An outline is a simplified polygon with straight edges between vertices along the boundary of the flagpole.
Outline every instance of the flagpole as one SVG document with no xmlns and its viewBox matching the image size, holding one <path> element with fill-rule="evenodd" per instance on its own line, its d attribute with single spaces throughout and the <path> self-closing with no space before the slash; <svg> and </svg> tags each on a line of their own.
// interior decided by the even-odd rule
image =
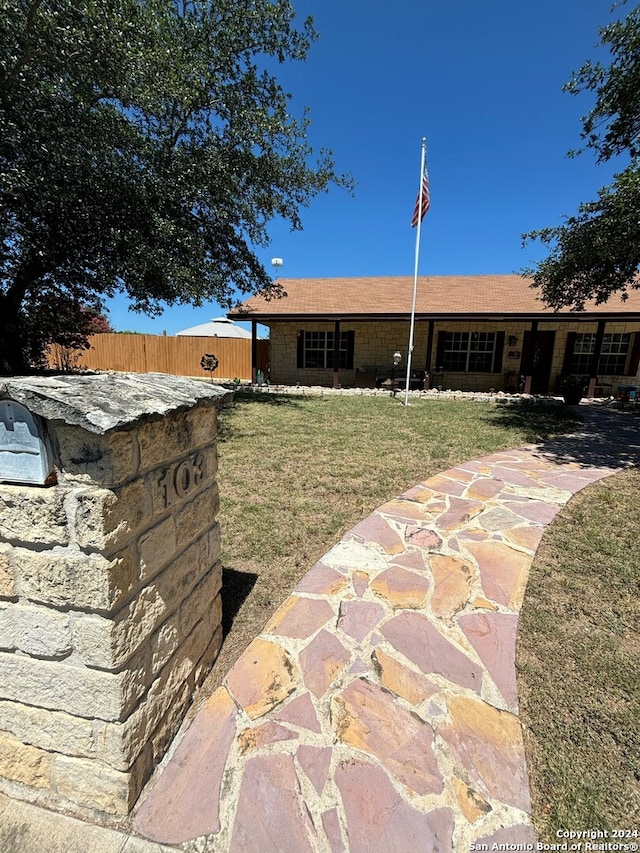
<svg viewBox="0 0 640 853">
<path fill-rule="evenodd" d="M 422 143 L 419 190 L 419 200 L 415 252 L 414 275 L 413 291 L 408 351 L 404 406 L 408 406 L 410 380 L 412 357 L 414 346 L 415 311 L 416 305 L 418 272 L 421 230 L 422 212 L 424 185 L 423 177 L 425 173 L 426 151 L 426 138 L 422 138 Z"/>
</svg>

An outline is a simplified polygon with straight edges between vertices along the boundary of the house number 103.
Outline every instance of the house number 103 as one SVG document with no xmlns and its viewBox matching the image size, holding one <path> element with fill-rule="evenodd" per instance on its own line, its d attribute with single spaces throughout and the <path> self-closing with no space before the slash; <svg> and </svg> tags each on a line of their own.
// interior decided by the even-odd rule
<svg viewBox="0 0 640 853">
<path fill-rule="evenodd" d="M 192 457 L 184 460 L 174 467 L 167 470 L 164 476 L 160 479 L 159 483 L 162 489 L 162 497 L 164 508 L 168 508 L 177 501 L 185 498 L 202 483 L 204 476 L 204 459 L 202 454 L 198 453 Z"/>
</svg>

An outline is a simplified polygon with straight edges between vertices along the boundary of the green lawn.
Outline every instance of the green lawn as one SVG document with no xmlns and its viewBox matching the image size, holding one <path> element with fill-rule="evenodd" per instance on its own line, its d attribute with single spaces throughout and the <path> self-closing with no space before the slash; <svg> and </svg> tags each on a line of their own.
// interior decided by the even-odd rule
<svg viewBox="0 0 640 853">
<path fill-rule="evenodd" d="M 207 689 L 216 685 L 304 573 L 350 528 L 381 504 L 429 476 L 468 459 L 565 431 L 574 424 L 574 412 L 562 406 L 499 407 L 495 405 L 457 401 L 415 401 L 407 408 L 391 397 L 315 397 L 257 396 L 237 394 L 235 407 L 221 412 L 219 420 L 219 475 L 224 573 L 224 626 L 227 636 Z"/>
<path fill-rule="evenodd" d="M 640 584 L 639 553 L 640 513 L 640 471 L 633 469 L 608 478 L 578 494 L 548 528 L 534 560 L 522 610 L 517 653 L 519 695 L 534 808 L 533 817 L 541 842 L 558 842 L 557 829 L 640 830 Z"/>
</svg>

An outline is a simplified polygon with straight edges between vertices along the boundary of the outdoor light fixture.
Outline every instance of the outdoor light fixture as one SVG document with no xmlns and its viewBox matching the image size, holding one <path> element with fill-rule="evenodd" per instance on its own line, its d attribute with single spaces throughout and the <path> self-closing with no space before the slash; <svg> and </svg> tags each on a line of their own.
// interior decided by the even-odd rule
<svg viewBox="0 0 640 853">
<path fill-rule="evenodd" d="M 402 359 L 402 355 L 400 351 L 396 351 L 393 356 L 393 362 L 394 366 L 398 366 Z"/>
</svg>

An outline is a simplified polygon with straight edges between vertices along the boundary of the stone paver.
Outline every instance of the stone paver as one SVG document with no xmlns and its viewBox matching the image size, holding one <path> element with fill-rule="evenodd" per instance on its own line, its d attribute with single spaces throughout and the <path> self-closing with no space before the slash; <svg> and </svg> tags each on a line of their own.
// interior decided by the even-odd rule
<svg viewBox="0 0 640 853">
<path fill-rule="evenodd" d="M 10 799 L 0 793 L 0 849 L 5 853 L 171 853 L 175 848 L 155 843 L 104 827 L 91 825 L 83 821 L 50 811 L 25 802 Z"/>
<path fill-rule="evenodd" d="M 463 851 L 475 843 L 535 844 L 526 765 L 518 711 L 514 658 L 518 617 L 533 556 L 546 527 L 575 492 L 627 464 L 638 463 L 637 425 L 582 407 L 589 418 L 581 436 L 497 453 L 437 474 L 379 509 L 357 525 L 313 567 L 230 672 L 224 684 L 204 704 L 139 807 L 133 825 L 137 834 L 158 843 L 181 843 L 181 849 L 221 853 L 254 851 Z M 606 441 L 614 429 L 619 440 Z"/>
</svg>

